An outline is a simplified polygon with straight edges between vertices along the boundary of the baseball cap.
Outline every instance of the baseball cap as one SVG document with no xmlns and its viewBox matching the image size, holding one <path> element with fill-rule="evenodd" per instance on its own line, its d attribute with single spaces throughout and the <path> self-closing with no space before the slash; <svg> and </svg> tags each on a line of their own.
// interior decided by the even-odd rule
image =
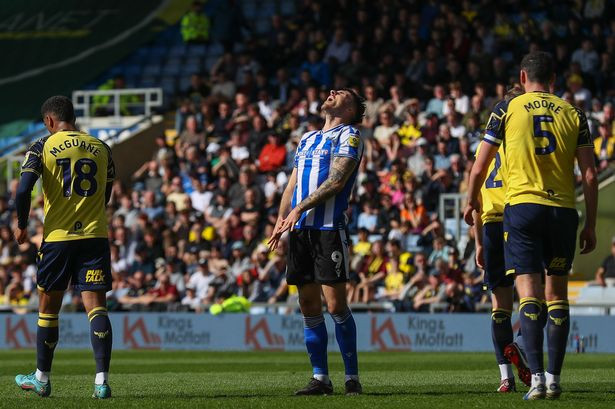
<svg viewBox="0 0 615 409">
<path fill-rule="evenodd" d="M 428 142 L 425 138 L 421 137 L 417 139 L 416 145 L 419 146 L 424 146 L 428 144 Z"/>
<path fill-rule="evenodd" d="M 232 245 L 231 249 L 234 250 L 243 250 L 244 246 L 244 244 L 240 241 L 235 241 Z"/>
</svg>

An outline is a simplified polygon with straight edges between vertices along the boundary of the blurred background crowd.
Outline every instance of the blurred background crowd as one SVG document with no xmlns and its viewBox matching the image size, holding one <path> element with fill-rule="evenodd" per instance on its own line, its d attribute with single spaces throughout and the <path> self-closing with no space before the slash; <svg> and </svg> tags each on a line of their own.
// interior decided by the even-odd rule
<svg viewBox="0 0 615 409">
<path fill-rule="evenodd" d="M 596 161 L 603 170 L 614 157 L 615 47 L 615 10 L 608 1 L 554 3 L 543 1 L 389 1 L 301 0 L 293 16 L 272 15 L 269 32 L 257 35 L 237 7 L 233 20 L 247 29 L 223 42 L 225 51 L 209 70 L 191 76 L 188 87 L 175 96 L 175 138 L 158 137 L 154 156 L 133 175 L 131 184 L 116 182 L 108 211 L 114 285 L 108 296 L 111 305 L 117 310 L 208 310 L 208 305 L 222 305 L 232 311 L 239 296 L 253 303 L 287 303 L 296 309 L 296 288 L 288 288 L 284 281 L 286 245 L 271 253 L 265 245 L 276 219 L 280 195 L 285 186 L 298 140 L 304 132 L 319 129 L 324 125 L 318 109 L 331 88 L 354 87 L 366 97 L 366 114 L 360 127 L 366 148 L 348 212 L 352 277 L 348 287 L 349 301 L 363 305 L 385 302 L 393 309 L 404 311 L 474 311 L 489 300 L 482 288 L 482 272 L 475 266 L 473 232 L 464 229 L 458 238 L 440 215 L 440 197 L 444 194 L 464 194 L 475 151 L 492 107 L 518 79 L 518 62 L 528 50 L 540 49 L 552 52 L 557 62 L 556 94 L 586 111 L 595 144 Z M 11 238 L 10 227 L 14 219 L 13 197 L 0 198 L 0 302 L 17 308 L 35 303 L 36 249 L 42 234 L 42 209 L 34 205 L 30 224 L 31 242 L 19 247 Z M 207 44 L 210 20 L 198 2 L 181 23 L 185 41 Z M 82 309 L 78 294 L 67 294 L 67 308 Z"/>
</svg>

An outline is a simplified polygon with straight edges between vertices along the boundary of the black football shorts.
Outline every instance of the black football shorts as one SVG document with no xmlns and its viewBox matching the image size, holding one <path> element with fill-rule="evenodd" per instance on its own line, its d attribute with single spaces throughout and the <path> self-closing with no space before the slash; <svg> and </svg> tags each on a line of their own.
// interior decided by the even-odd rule
<svg viewBox="0 0 615 409">
<path fill-rule="evenodd" d="M 331 284 L 349 281 L 349 257 L 348 253 L 349 239 L 345 230 L 330 230 L 298 229 L 289 233 L 289 248 L 287 258 L 287 284 L 300 286 L 308 283 Z"/>
</svg>

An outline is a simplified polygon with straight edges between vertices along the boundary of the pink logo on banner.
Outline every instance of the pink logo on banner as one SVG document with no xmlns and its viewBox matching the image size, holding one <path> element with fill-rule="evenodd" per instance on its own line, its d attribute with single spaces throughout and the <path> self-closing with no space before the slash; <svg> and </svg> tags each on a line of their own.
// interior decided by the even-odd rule
<svg viewBox="0 0 615 409">
<path fill-rule="evenodd" d="M 126 346 L 133 349 L 160 349 L 161 345 L 161 340 L 159 335 L 152 332 L 148 332 L 147 327 L 143 318 L 137 319 L 134 323 L 130 323 L 130 318 L 125 317 L 123 321 L 123 341 Z"/>
<path fill-rule="evenodd" d="M 25 318 L 19 318 L 14 325 L 11 317 L 6 317 L 5 334 L 5 343 L 9 346 L 11 346 L 17 349 L 34 347 L 36 343 L 36 333 L 30 331 Z"/>
<path fill-rule="evenodd" d="M 378 317 L 371 317 L 371 346 L 377 346 L 380 351 L 409 351 L 411 343 L 410 336 L 407 334 L 402 333 L 398 331 L 391 317 L 385 319 L 381 325 L 378 325 Z"/>
<path fill-rule="evenodd" d="M 273 333 L 270 329 L 266 318 L 259 318 L 253 326 L 252 323 L 252 316 L 246 316 L 245 333 L 245 346 L 251 346 L 256 350 L 284 350 L 284 337 L 279 334 Z"/>
</svg>

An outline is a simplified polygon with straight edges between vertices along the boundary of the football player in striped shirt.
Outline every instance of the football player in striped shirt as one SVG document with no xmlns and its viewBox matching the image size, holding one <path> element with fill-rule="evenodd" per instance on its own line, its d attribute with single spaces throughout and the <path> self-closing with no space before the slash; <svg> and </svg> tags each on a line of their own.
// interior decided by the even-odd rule
<svg viewBox="0 0 615 409">
<path fill-rule="evenodd" d="M 346 283 L 349 278 L 348 236 L 346 230 L 345 214 L 363 153 L 363 142 L 357 129 L 351 125 L 361 122 L 365 110 L 364 99 L 352 89 L 331 90 L 321 109 L 325 116 L 325 124 L 322 130 L 307 133 L 302 136 L 296 151 L 293 170 L 281 200 L 277 223 L 269 242 L 271 249 L 276 249 L 282 233 L 290 229 L 287 262 L 287 283 L 298 286 L 300 306 L 304 319 L 304 332 L 306 345 L 313 369 L 313 376 L 306 387 L 296 392 L 297 395 L 324 395 L 333 393 L 333 386 L 328 376 L 327 355 L 327 343 L 328 337 L 322 310 L 321 293 L 325 297 L 327 308 L 335 323 L 336 337 L 345 366 L 345 390 L 347 395 L 361 394 L 362 390 L 358 375 L 355 322 L 346 301 Z"/>
</svg>

